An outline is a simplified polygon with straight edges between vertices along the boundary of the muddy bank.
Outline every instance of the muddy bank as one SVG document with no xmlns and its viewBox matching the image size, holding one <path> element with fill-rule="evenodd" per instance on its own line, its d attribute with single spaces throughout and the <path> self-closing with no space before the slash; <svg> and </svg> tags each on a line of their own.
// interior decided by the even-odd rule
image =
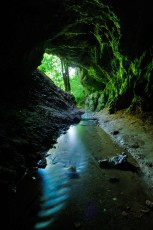
<svg viewBox="0 0 153 230">
<path fill-rule="evenodd" d="M 15 191 L 15 186 L 21 179 L 28 170 L 35 170 L 42 165 L 37 163 L 43 159 L 47 150 L 55 143 L 58 136 L 71 125 L 80 121 L 82 112 L 76 108 L 76 104 L 74 98 L 71 94 L 63 92 L 60 88 L 56 87 L 52 81 L 45 75 L 40 72 L 35 71 L 26 83 L 23 84 L 16 89 L 12 89 L 11 98 L 7 93 L 1 97 L 0 103 L 1 107 L 0 116 L 0 130 L 1 128 L 0 137 L 1 142 L 0 149 L 0 179 L 1 189 L 10 188 Z M 45 164 L 45 159 L 42 163 Z"/>
<path fill-rule="evenodd" d="M 153 192 L 153 118 L 152 113 L 136 114 L 130 114 L 123 110 L 123 111 L 116 112 L 115 114 L 109 114 L 107 110 L 106 109 L 95 113 L 94 116 L 98 118 L 99 122 L 99 126 L 105 130 L 111 137 L 117 143 L 131 154 L 138 163 L 143 174 L 143 178 L 147 184 L 150 190 Z"/>
<path fill-rule="evenodd" d="M 5 230 L 32 230 L 36 229 L 47 230 L 56 230 L 67 229 L 74 230 L 78 229 L 83 230 L 90 230 L 94 229 L 99 230 L 117 230 L 121 229 L 128 230 L 152 230 L 153 222 L 153 212 L 152 207 L 148 206 L 150 200 L 152 204 L 152 197 L 141 177 L 140 173 L 132 169 L 137 168 L 137 163 L 130 154 L 113 141 L 105 131 L 97 126 L 96 120 L 89 119 L 84 119 L 77 125 L 71 126 L 67 132 L 59 137 L 54 147 L 48 151 L 47 165 L 44 169 L 40 169 L 32 175 L 35 179 L 30 178 L 28 174 L 20 185 L 16 195 L 10 205 L 10 219 L 6 213 L 7 219 L 6 224 L 9 220 L 9 228 Z M 128 156 L 127 163 L 134 167 L 122 168 L 101 167 L 98 163 L 100 159 L 114 156 L 124 151 Z"/>
</svg>

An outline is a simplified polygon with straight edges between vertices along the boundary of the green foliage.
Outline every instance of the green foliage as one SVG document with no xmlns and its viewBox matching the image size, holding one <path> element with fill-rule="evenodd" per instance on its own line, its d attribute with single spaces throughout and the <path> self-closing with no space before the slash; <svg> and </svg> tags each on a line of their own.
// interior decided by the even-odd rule
<svg viewBox="0 0 153 230">
<path fill-rule="evenodd" d="M 75 76 L 71 78 L 70 79 L 71 90 L 74 96 L 78 106 L 81 106 L 83 104 L 85 97 L 85 92 L 83 87 L 81 83 L 80 82 L 79 78 L 76 76 Z"/>
<path fill-rule="evenodd" d="M 64 84 L 62 76 L 61 65 L 60 57 L 59 59 L 57 56 L 48 54 L 46 53 L 44 53 L 42 61 L 40 66 L 38 66 L 38 69 L 45 73 L 46 75 L 50 77 L 55 84 L 59 87 L 64 90 Z"/>
<path fill-rule="evenodd" d="M 145 69 L 146 73 L 145 71 L 145 79 L 147 80 L 147 84 L 145 88 L 145 91 L 148 92 L 150 87 L 150 91 L 152 91 L 153 85 L 153 78 L 152 80 L 153 72 L 153 57 L 152 59 L 148 64 Z"/>
<path fill-rule="evenodd" d="M 65 89 L 64 84 L 62 73 L 61 59 L 56 56 L 45 53 L 44 52 L 43 59 L 40 66 L 38 66 L 38 69 L 45 73 L 55 84 L 63 90 Z M 81 84 L 79 79 L 78 76 L 73 75 L 72 77 L 70 71 L 70 78 L 71 92 L 74 96 L 78 106 L 82 106 L 81 105 L 83 102 L 85 95 L 83 87 Z"/>
</svg>

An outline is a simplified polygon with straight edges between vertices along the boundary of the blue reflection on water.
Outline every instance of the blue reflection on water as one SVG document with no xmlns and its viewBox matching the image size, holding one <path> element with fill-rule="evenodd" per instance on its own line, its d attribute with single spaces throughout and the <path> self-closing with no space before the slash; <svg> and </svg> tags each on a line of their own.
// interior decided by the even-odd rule
<svg viewBox="0 0 153 230">
<path fill-rule="evenodd" d="M 58 213 L 60 211 L 64 208 L 65 204 L 65 200 L 66 201 L 69 195 L 69 189 L 67 186 L 68 180 L 65 174 L 64 173 L 64 169 L 58 165 L 54 165 L 51 167 L 46 168 L 48 169 L 40 169 L 39 172 L 42 178 L 42 183 L 43 193 L 41 199 L 40 212 L 39 210 L 38 217 L 39 219 L 37 224 L 35 225 L 35 229 L 47 228 L 47 226 L 48 226 L 55 221 Z"/>
<path fill-rule="evenodd" d="M 86 159 L 85 155 L 86 149 L 79 137 L 79 133 L 80 129 L 76 126 L 71 126 L 66 134 L 60 136 L 56 145 L 56 148 L 53 148 L 48 151 L 49 156 L 47 158 L 47 165 L 45 169 L 39 169 L 39 173 L 42 179 L 42 196 L 40 199 L 40 210 L 38 214 L 38 219 L 35 225 L 34 229 L 49 229 L 51 224 L 55 222 L 58 217 L 60 212 L 65 208 L 67 201 L 70 196 L 70 189 L 73 179 L 80 179 L 80 174 L 86 165 Z"/>
<path fill-rule="evenodd" d="M 36 223 L 35 228 L 36 229 L 42 229 L 47 227 L 55 221 L 52 219 L 47 221 L 41 222 Z"/>
</svg>

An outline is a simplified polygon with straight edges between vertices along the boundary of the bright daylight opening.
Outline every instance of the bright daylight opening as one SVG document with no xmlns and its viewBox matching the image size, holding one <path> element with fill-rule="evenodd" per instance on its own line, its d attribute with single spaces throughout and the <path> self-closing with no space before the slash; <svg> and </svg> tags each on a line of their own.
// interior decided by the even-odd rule
<svg viewBox="0 0 153 230">
<path fill-rule="evenodd" d="M 72 77 L 73 78 L 74 77 L 76 73 L 76 69 L 72 67 L 70 67 L 69 70 L 70 79 Z"/>
<path fill-rule="evenodd" d="M 40 66 L 38 66 L 38 69 L 45 73 L 55 84 L 56 85 L 62 89 L 63 90 L 72 93 L 74 96 L 78 106 L 81 106 L 82 102 L 83 103 L 85 95 L 84 89 L 80 81 L 79 77 L 77 73 L 77 68 L 69 66 L 68 63 L 67 63 L 58 57 L 57 56 L 45 53 L 44 53 L 42 61 Z"/>
</svg>

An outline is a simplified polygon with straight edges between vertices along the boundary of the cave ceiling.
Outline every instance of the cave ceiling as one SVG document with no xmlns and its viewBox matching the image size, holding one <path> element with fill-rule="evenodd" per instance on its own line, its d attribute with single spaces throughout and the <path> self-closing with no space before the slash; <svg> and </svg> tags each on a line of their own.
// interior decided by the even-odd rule
<svg viewBox="0 0 153 230">
<path fill-rule="evenodd" d="M 149 4 L 145 2 L 140 2 L 136 1 L 131 3 L 128 1 L 96 1 L 84 0 L 86 1 L 74 0 L 71 1 L 67 0 L 63 1 L 59 0 L 43 0 L 33 1 L 35 0 L 17 1 L 6 1 L 3 7 L 5 14 L 1 21 L 1 28 L 5 31 L 2 36 L 3 42 L 1 43 L 2 47 L 1 52 L 2 56 L 6 56 L 11 67 L 11 62 L 17 62 L 19 63 L 18 67 L 22 67 L 36 52 L 38 57 L 43 52 L 45 48 L 50 48 L 50 50 L 77 63 L 87 62 L 90 61 L 90 53 L 94 47 L 98 46 L 100 42 L 103 42 L 104 46 L 106 45 L 109 51 L 109 45 L 110 37 L 109 32 L 114 30 L 114 36 L 119 40 L 121 35 L 124 44 L 131 45 L 131 55 L 135 55 L 139 52 L 141 52 L 141 45 L 147 46 L 152 37 L 148 39 L 147 45 L 145 42 L 143 33 L 151 33 L 152 16 L 151 12 L 151 8 Z M 117 23 L 122 26 L 121 31 L 117 31 Z M 130 52 L 128 48 L 122 47 L 125 52 Z M 118 17 L 118 20 L 116 16 L 111 12 L 115 12 Z M 137 47 L 134 52 L 133 46 Z M 37 64 L 36 59 L 33 64 Z M 108 5 L 109 9 L 104 3 Z"/>
<path fill-rule="evenodd" d="M 89 80 L 93 77 L 96 82 L 102 82 L 102 84 L 107 84 L 111 77 L 121 70 L 123 63 L 123 55 L 125 56 L 124 61 L 124 68 L 129 65 L 129 61 L 141 56 L 147 50 L 149 54 L 146 59 L 149 62 L 152 51 L 152 44 L 153 38 L 152 27 L 153 23 L 152 10 L 150 1 L 137 1 L 131 2 L 127 1 L 99 0 L 64 0 L 29 0 L 23 1 L 15 0 L 13 1 L 6 1 L 3 5 L 4 16 L 1 15 L 1 28 L 2 32 L 1 39 L 1 75 L 5 76 L 4 81 L 9 79 L 10 85 L 14 82 L 26 78 L 40 63 L 45 51 L 56 55 L 68 61 L 69 65 L 74 65 L 84 68 L 90 77 Z"/>
</svg>

